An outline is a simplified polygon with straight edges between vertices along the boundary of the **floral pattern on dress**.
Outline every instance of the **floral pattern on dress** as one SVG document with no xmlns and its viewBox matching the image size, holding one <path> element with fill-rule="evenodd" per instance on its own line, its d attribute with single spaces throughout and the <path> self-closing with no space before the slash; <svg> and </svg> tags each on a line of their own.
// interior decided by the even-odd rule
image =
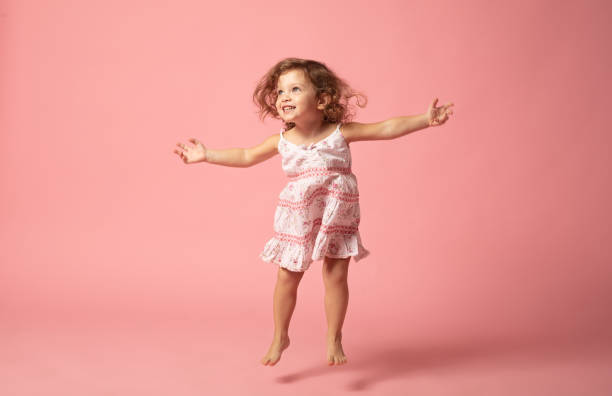
<svg viewBox="0 0 612 396">
<path fill-rule="evenodd" d="M 278 150 L 282 158 L 282 168 L 289 180 L 279 195 L 279 199 L 274 216 L 274 234 L 266 243 L 260 257 L 263 261 L 276 264 L 289 270 L 302 272 L 307 270 L 313 261 L 321 260 L 326 256 L 338 258 L 354 257 L 357 262 L 371 253 L 363 246 L 358 228 L 360 221 L 359 194 L 356 176 L 352 173 L 350 149 L 340 130 L 339 123 L 333 133 L 316 143 L 297 145 L 286 140 L 281 129 Z"/>
</svg>

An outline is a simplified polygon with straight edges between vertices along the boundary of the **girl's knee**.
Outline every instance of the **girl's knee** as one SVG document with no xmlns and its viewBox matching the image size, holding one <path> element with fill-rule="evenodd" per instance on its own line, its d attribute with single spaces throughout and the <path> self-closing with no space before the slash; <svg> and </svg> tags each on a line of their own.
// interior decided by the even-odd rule
<svg viewBox="0 0 612 396">
<path fill-rule="evenodd" d="M 343 273 L 332 273 L 330 274 L 324 274 L 323 278 L 325 286 L 342 286 L 347 284 L 348 282 L 348 278 L 346 273 L 342 274 Z"/>
<path fill-rule="evenodd" d="M 350 257 L 346 258 L 335 258 L 325 257 L 323 265 L 323 277 L 326 284 L 331 284 L 346 283 L 348 276 L 348 266 Z"/>
<path fill-rule="evenodd" d="M 292 271 L 287 269 L 283 267 L 279 267 L 278 275 L 277 278 L 279 281 L 286 282 L 296 282 L 296 283 L 300 281 L 304 274 L 304 272 Z"/>
</svg>

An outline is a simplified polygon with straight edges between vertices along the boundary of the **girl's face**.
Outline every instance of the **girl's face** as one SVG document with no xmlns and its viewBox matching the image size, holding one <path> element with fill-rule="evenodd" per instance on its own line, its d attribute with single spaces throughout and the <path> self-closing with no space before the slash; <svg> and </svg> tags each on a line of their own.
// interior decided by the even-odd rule
<svg viewBox="0 0 612 396">
<path fill-rule="evenodd" d="M 321 118 L 323 106 L 317 102 L 315 88 L 309 80 L 302 69 L 292 69 L 280 75 L 277 84 L 277 92 L 276 109 L 281 118 L 286 122 L 295 122 L 296 119 L 307 120 L 311 120 Z"/>
</svg>

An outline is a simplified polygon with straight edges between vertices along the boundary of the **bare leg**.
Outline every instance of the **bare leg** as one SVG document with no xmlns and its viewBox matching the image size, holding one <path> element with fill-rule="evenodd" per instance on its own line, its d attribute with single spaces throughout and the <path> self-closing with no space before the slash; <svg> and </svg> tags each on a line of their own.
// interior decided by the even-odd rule
<svg viewBox="0 0 612 396">
<path fill-rule="evenodd" d="M 340 365 L 348 362 L 341 345 L 342 334 L 342 328 L 348 305 L 349 293 L 347 281 L 350 257 L 346 258 L 331 258 L 326 256 L 323 265 L 323 278 L 325 286 L 325 306 L 328 325 L 327 340 L 327 359 L 328 365 Z"/>
<path fill-rule="evenodd" d="M 288 332 L 290 322 L 296 303 L 298 286 L 305 272 L 297 272 L 291 271 L 279 266 L 279 269 L 274 294 L 273 303 L 274 323 L 275 329 L 272 343 L 267 353 L 261 360 L 261 364 L 273 366 L 278 362 L 284 349 L 288 347 L 290 343 Z"/>
</svg>

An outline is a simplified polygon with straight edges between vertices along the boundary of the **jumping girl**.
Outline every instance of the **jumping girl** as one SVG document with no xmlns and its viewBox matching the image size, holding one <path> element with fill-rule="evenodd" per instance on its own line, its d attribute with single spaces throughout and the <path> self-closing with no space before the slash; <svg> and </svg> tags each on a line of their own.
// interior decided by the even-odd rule
<svg viewBox="0 0 612 396">
<path fill-rule="evenodd" d="M 342 327 L 347 309 L 349 293 L 347 279 L 350 257 L 358 261 L 371 254 L 362 244 L 358 227 L 360 220 L 359 194 L 356 176 L 351 169 L 350 142 L 360 141 L 396 139 L 411 132 L 445 123 L 452 111 L 453 102 L 436 108 L 438 98 L 434 99 L 424 114 L 391 118 L 381 122 L 365 124 L 350 121 L 348 102 L 350 98 L 364 96 L 355 92 L 322 62 L 288 57 L 274 65 L 260 80 L 253 95 L 262 121 L 267 116 L 284 121 L 284 127 L 255 147 L 218 150 L 208 149 L 199 141 L 193 138 L 188 140 L 194 145 L 176 144 L 181 149 L 173 151 L 187 164 L 202 162 L 233 167 L 250 167 L 281 153 L 282 168 L 289 181 L 281 192 L 274 216 L 274 234 L 267 242 L 259 256 L 262 260 L 279 267 L 273 300 L 274 330 L 273 340 L 261 363 L 272 366 L 278 362 L 282 353 L 290 344 L 288 329 L 296 302 L 298 285 L 304 273 L 314 261 L 323 260 L 322 270 L 325 289 L 325 308 L 328 327 L 327 334 L 327 365 L 343 365 L 347 360 L 342 347 Z"/>
</svg>

